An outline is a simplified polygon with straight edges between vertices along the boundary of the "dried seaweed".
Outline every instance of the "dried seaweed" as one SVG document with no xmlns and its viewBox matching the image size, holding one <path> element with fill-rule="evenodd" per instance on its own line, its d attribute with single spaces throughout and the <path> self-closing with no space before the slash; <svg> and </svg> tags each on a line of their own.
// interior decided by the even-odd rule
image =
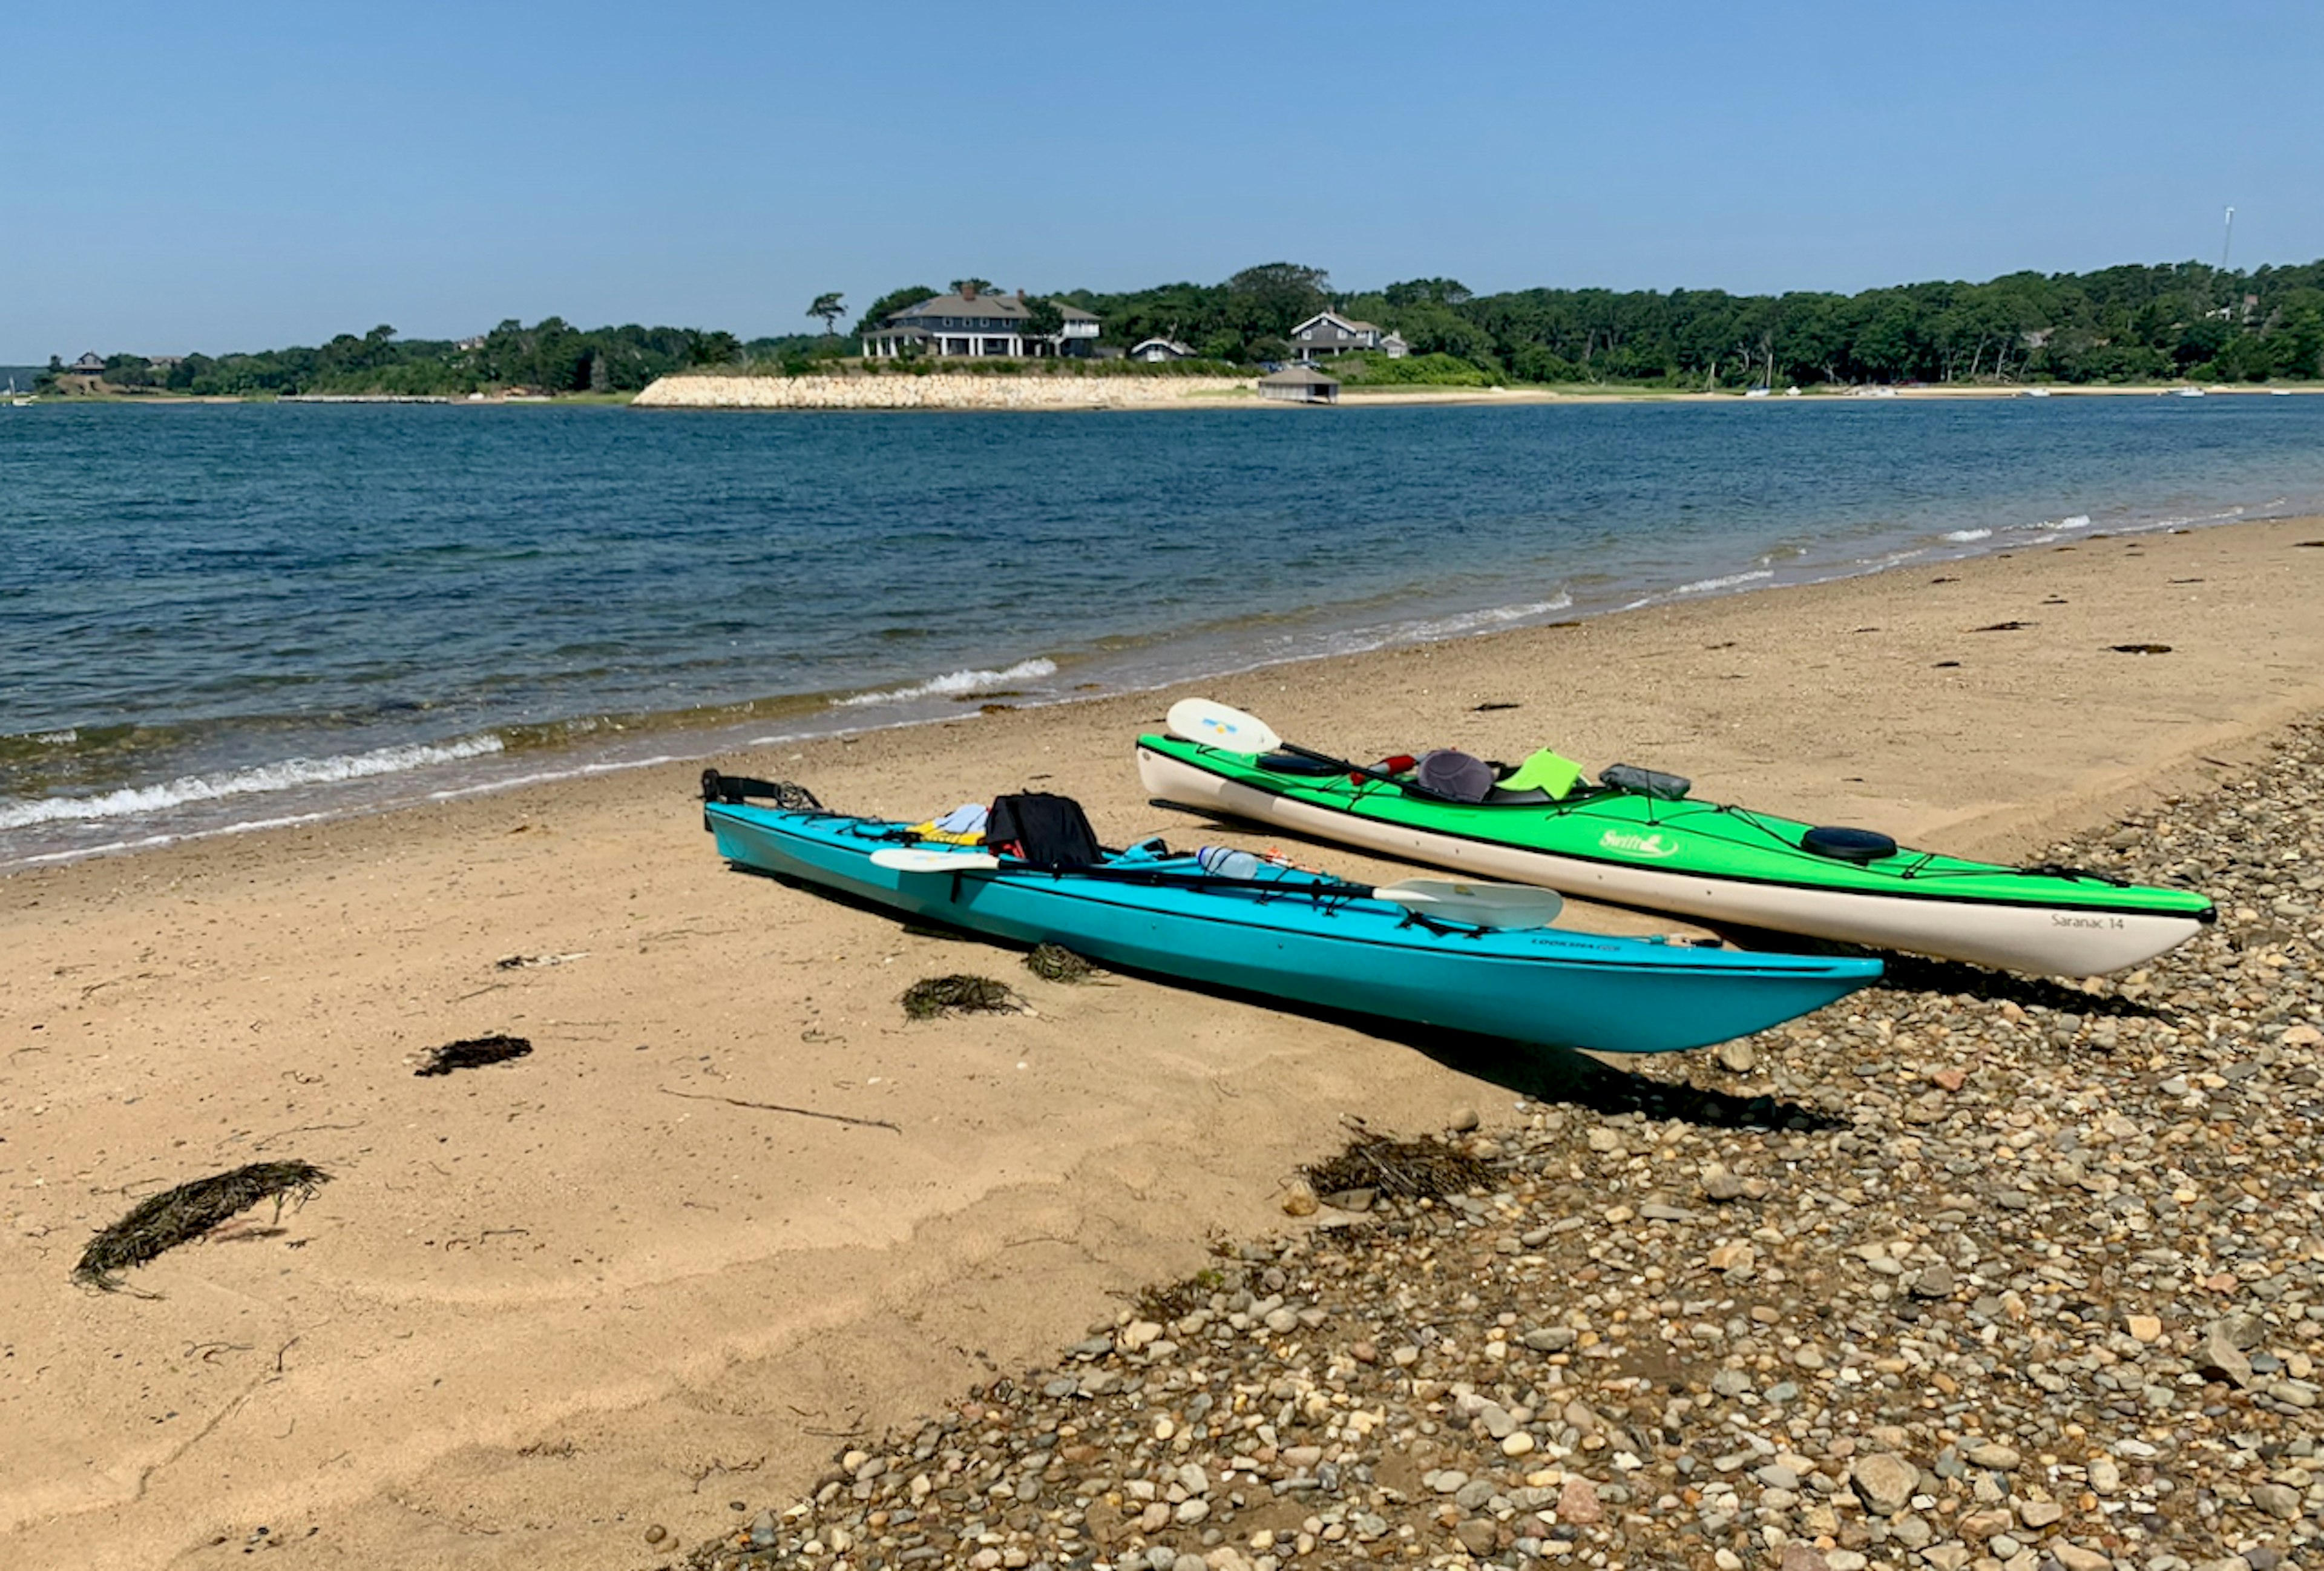
<svg viewBox="0 0 2324 1571">
<path fill-rule="evenodd" d="M 1056 944 L 1045 942 L 1036 946 L 1026 956 L 1025 963 L 1028 968 L 1045 980 L 1059 983 L 1080 983 L 1089 980 L 1094 974 L 1094 969 L 1088 961 L 1077 954 Z"/>
<path fill-rule="evenodd" d="M 73 1272 L 75 1280 L 110 1292 L 122 1286 L 113 1273 L 150 1261 L 170 1248 L 199 1236 L 243 1211 L 272 1197 L 278 1220 L 285 1199 L 293 1197 L 302 1205 L 330 1175 L 303 1160 L 252 1164 L 180 1186 L 148 1197 L 120 1220 L 95 1234 Z"/>
<path fill-rule="evenodd" d="M 1022 1008 L 1020 997 L 1001 982 L 971 975 L 958 974 L 927 979 L 915 984 L 900 996 L 906 1017 L 916 1021 L 932 1019 L 948 1011 L 1007 1012 Z"/>
<path fill-rule="evenodd" d="M 1149 1286 L 1140 1290 L 1132 1304 L 1139 1318 L 1167 1326 L 1208 1305 L 1213 1296 L 1227 1287 L 1227 1274 L 1218 1267 L 1209 1267 L 1176 1283 Z"/>
<path fill-rule="evenodd" d="M 1496 1171 L 1490 1162 L 1459 1151 L 1433 1136 L 1405 1141 L 1360 1130 L 1342 1153 L 1303 1169 L 1303 1175 L 1319 1196 L 1364 1188 L 1412 1198 L 1434 1198 L 1461 1193 L 1489 1181 Z"/>
<path fill-rule="evenodd" d="M 416 1076 L 442 1076 L 458 1069 L 478 1067 L 529 1055 L 533 1049 L 528 1039 L 501 1034 L 458 1040 L 432 1049 L 426 1062 L 414 1071 Z"/>
<path fill-rule="evenodd" d="M 2172 646 L 2166 643 L 2153 642 L 2133 642 L 2109 646 L 2110 650 L 2116 652 L 2142 655 L 2166 654 L 2172 652 Z"/>
</svg>

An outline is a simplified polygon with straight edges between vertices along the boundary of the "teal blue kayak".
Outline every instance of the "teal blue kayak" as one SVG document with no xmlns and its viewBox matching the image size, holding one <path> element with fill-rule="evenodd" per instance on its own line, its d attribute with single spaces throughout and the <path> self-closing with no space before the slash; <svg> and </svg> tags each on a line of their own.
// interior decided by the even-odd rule
<svg viewBox="0 0 2324 1571">
<path fill-rule="evenodd" d="M 1878 960 L 1744 953 L 1540 927 L 1490 927 L 1429 914 L 1334 877 L 1261 863 L 1246 876 L 1207 872 L 1196 857 L 1150 842 L 1075 868 L 1041 867 L 973 847 L 923 842 L 904 824 L 731 799 L 706 799 L 705 823 L 728 863 L 869 901 L 911 917 L 1022 945 L 1053 942 L 1109 966 L 1274 999 L 1526 1043 L 1619 1052 L 1655 1052 L 1700 1048 L 1770 1027 L 1840 999 L 1880 977 Z M 905 850 L 912 866 L 881 865 L 872 855 Z"/>
</svg>

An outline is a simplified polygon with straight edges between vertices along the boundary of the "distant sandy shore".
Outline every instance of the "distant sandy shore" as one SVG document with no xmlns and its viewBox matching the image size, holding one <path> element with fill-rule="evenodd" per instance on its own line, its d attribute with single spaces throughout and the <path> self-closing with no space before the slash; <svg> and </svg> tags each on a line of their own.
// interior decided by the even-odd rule
<svg viewBox="0 0 2324 1571">
<path fill-rule="evenodd" d="M 1342 385 L 1337 406 L 1289 403 L 1261 398 L 1250 378 L 1031 374 L 990 375 L 954 373 L 925 375 L 811 375 L 797 377 L 688 374 L 661 378 L 636 396 L 633 406 L 645 409 L 808 410 L 1050 410 L 1207 408 L 1297 409 L 1552 403 L 1829 402 L 1842 398 L 1989 399 L 2029 396 L 2026 388 L 1987 386 L 1917 386 L 1892 389 L 1830 390 L 1755 399 L 1736 392 L 1663 392 L 1635 388 L 1460 387 Z M 2058 397 L 2174 396 L 2179 389 L 2165 387 L 2060 387 L 2043 390 Z M 2254 385 L 2209 389 L 2218 395 L 2264 396 L 2276 390 Z"/>
<path fill-rule="evenodd" d="M 945 938 L 721 866 L 701 829 L 690 762 L 15 875 L 0 891 L 0 1564 L 23 1568 L 210 1566 L 264 1536 L 300 1565 L 613 1571 L 642 1564 L 645 1523 L 691 1544 L 733 1523 L 729 1502 L 796 1496 L 844 1435 L 910 1420 L 978 1381 L 1033 1367 L 1118 1308 L 1117 1295 L 1200 1267 L 1206 1236 L 1280 1229 L 1280 1187 L 1295 1165 L 1337 1148 L 1349 1115 L 1396 1131 L 1437 1128 L 1464 1105 L 1506 1123 L 1508 1095 L 1350 1028 L 1136 979 L 1077 989 L 1033 980 L 1007 950 Z M 1546 742 L 1595 768 L 1619 760 L 1686 772 L 1702 792 L 1975 853 L 2016 855 L 2164 793 L 2201 790 L 2268 725 L 2324 707 L 2323 520 L 2107 538 L 1248 674 L 1204 685 L 1296 737 L 1366 756 L 1435 743 L 1506 757 Z M 916 817 L 1029 785 L 1080 796 L 1106 836 L 1267 844 L 1147 805 L 1129 751 L 1181 688 L 721 758 L 725 769 L 804 781 L 835 808 Z M 69 1280 L 90 1234 L 159 1188 L 248 1162 L 297 1158 L 334 1175 L 309 1204 L 171 1252 L 106 1297 Z M 1008 978 L 1039 1012 L 906 1023 L 896 997 L 914 979 L 959 970 Z M 531 1057 L 435 1079 L 411 1073 L 428 1048 L 500 1030 L 530 1038 Z M 1582 910 L 1579 924 L 1661 930 L 1654 918 Z"/>
<path fill-rule="evenodd" d="M 1456 387 L 1344 384 L 1337 406 L 1292 403 L 1260 398 L 1252 378 L 953 374 L 926 376 L 779 376 L 690 374 L 661 378 L 633 396 L 510 394 L 432 399 L 355 395 L 342 398 L 252 399 L 226 396 L 116 393 L 42 397 L 39 403 L 181 408 L 254 402 L 440 403 L 463 407 L 633 405 L 645 409 L 798 410 L 992 410 L 1058 411 L 1248 408 L 1270 410 L 1502 404 L 1680 402 L 1706 403 L 1831 402 L 1843 399 L 1970 400 L 2022 398 L 2037 393 L 2029 387 L 1929 385 L 1875 389 L 1820 388 L 1752 399 L 1736 391 L 1679 392 L 1635 387 Z M 2047 386 L 2039 394 L 2063 398 L 2176 396 L 2179 386 Z M 2277 388 L 2246 384 L 2209 386 L 2206 396 L 2324 395 L 2324 383 Z"/>
<path fill-rule="evenodd" d="M 919 375 L 899 374 L 769 376 L 688 374 L 660 378 L 638 393 L 632 407 L 650 409 L 783 410 L 1062 410 L 1215 407 L 1223 402 L 1256 401 L 1250 378 L 1144 375 L 977 374 L 954 372 Z"/>
</svg>

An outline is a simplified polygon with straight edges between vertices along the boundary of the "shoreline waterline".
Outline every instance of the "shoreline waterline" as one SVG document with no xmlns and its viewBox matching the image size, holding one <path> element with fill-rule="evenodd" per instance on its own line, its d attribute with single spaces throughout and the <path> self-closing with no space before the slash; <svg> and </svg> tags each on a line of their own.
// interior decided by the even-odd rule
<svg viewBox="0 0 2324 1571">
<path fill-rule="evenodd" d="M 2098 531 L 2086 514 L 2014 529 L 1953 531 L 1929 544 L 1813 575 L 1786 578 L 1766 565 L 1667 587 L 1642 596 L 1606 594 L 1583 605 L 1563 591 L 1551 600 L 1377 624 L 1319 635 L 1324 648 L 1292 648 L 1135 682 L 1120 679 L 1027 690 L 1061 673 L 1057 661 L 1039 654 L 1001 669 L 961 670 L 902 686 L 835 694 L 775 695 L 705 714 L 697 708 L 502 728 L 432 744 L 405 744 L 347 757 L 285 760 L 233 772 L 118 788 L 99 797 L 54 797 L 0 805 L 0 878 L 22 869 L 145 852 L 174 844 L 410 809 L 565 781 L 877 732 L 954 725 L 990 713 L 1115 698 L 1352 655 L 1457 642 L 1559 620 L 1577 622 L 1650 609 L 1907 571 L 1914 565 L 1969 561 L 2049 543 L 2301 519 L 2163 517 Z M 151 822 L 174 815 L 189 821 L 118 840 L 88 837 L 97 825 Z M 235 817 L 228 802 L 251 803 L 250 817 Z M 1074 675 L 1097 663 L 1084 656 Z M 53 843 L 79 833 L 81 844 Z"/>
<path fill-rule="evenodd" d="M 14 822 L 0 809 L 0 876 L 86 860 L 142 854 L 183 844 L 420 809 L 614 774 L 897 733 L 941 731 L 1007 714 L 1134 699 L 1145 694 L 1307 670 L 1325 674 L 1351 658 L 1462 647 L 1513 635 L 1689 607 L 1711 613 L 1724 603 L 1894 578 L 1900 584 L 1920 570 L 2009 559 L 2019 550 L 2218 531 L 2324 528 L 2324 514 L 2205 522 L 2169 517 L 2144 526 L 2096 531 L 2085 516 L 2043 524 L 2043 539 L 1996 543 L 1989 531 L 1942 555 L 1930 548 L 1824 576 L 1777 582 L 1774 569 L 1757 568 L 1676 587 L 1661 594 L 1577 608 L 1572 599 L 1396 624 L 1416 634 L 1362 641 L 1354 647 L 1260 656 L 1139 682 L 1032 693 L 1011 684 L 1057 675 L 1058 663 L 1040 655 L 1004 669 L 959 671 L 897 688 L 763 700 L 749 717 L 701 725 L 696 709 L 538 730 L 564 735 L 512 747 L 493 732 L 438 746 L 387 749 L 411 761 L 404 767 L 362 758 L 263 766 L 245 776 L 123 789 L 106 799 L 64 799 L 18 805 Z M 41 829 L 143 820 L 167 809 L 195 813 L 229 800 L 252 803 L 250 815 L 72 846 L 40 846 Z M 299 791 L 324 781 L 341 789 L 338 798 L 317 808 Z"/>
</svg>

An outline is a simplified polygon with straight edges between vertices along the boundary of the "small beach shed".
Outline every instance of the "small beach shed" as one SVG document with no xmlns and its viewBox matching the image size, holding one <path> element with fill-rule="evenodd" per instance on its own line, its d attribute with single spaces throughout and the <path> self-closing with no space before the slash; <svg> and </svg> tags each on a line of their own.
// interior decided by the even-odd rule
<svg viewBox="0 0 2324 1571">
<path fill-rule="evenodd" d="M 1337 404 L 1341 384 L 1337 380 L 1306 365 L 1293 365 L 1260 377 L 1257 384 L 1262 398 L 1289 402 Z"/>
</svg>

